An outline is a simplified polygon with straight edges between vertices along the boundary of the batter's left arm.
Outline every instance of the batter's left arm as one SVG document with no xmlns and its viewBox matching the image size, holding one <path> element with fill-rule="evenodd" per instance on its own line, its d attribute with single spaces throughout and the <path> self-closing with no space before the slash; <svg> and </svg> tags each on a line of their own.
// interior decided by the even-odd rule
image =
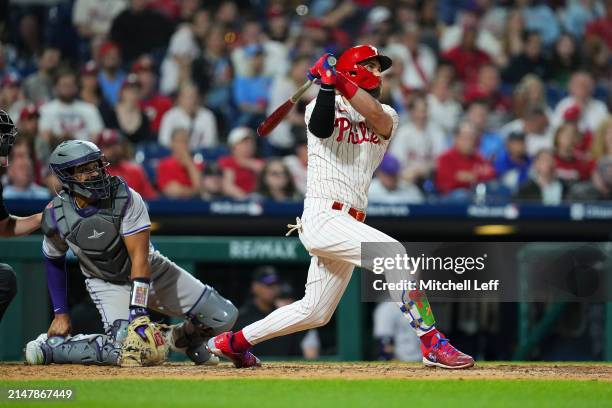
<svg viewBox="0 0 612 408">
<path fill-rule="evenodd" d="M 367 126 L 371 129 L 378 135 L 385 139 L 389 139 L 391 137 L 393 128 L 393 118 L 388 113 L 384 111 L 382 104 L 367 92 L 360 88 L 349 101 L 352 107 L 365 117 Z"/>
</svg>

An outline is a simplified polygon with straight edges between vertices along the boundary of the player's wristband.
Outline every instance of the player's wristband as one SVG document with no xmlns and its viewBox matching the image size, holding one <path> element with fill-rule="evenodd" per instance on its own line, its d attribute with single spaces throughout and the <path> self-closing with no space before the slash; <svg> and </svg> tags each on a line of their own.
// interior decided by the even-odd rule
<svg viewBox="0 0 612 408">
<path fill-rule="evenodd" d="M 132 287 L 130 297 L 130 308 L 147 308 L 150 284 L 150 279 L 146 278 L 137 278 L 132 281 Z"/>
<path fill-rule="evenodd" d="M 341 72 L 336 72 L 336 78 L 335 85 L 337 90 L 345 97 L 350 100 L 357 92 L 359 88 L 358 86 Z"/>
</svg>

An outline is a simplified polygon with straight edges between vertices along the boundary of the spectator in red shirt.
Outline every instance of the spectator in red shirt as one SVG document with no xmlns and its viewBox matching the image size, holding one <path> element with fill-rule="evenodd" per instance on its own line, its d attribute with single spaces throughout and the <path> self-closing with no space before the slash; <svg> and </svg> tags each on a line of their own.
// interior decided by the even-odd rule
<svg viewBox="0 0 612 408">
<path fill-rule="evenodd" d="M 464 81 L 468 84 L 472 84 L 476 82 L 479 67 L 485 64 L 490 64 L 492 61 L 488 54 L 476 47 L 477 31 L 475 27 L 466 27 L 463 32 L 461 44 L 449 50 L 442 54 L 442 58 L 451 62 L 460 80 Z"/>
<path fill-rule="evenodd" d="M 262 170 L 264 166 L 264 161 L 255 157 L 256 149 L 254 132 L 250 128 L 244 127 L 239 127 L 232 130 L 228 137 L 228 144 L 231 149 L 231 155 L 223 157 L 219 159 L 219 165 L 223 172 L 223 190 L 225 195 L 237 199 L 244 199 L 257 188 L 257 176 Z"/>
<path fill-rule="evenodd" d="M 610 50 L 612 50 L 612 0 L 606 0 L 604 3 L 606 11 L 606 14 L 600 18 L 587 24 L 585 35 L 587 39 L 592 38 L 597 38 L 605 42 Z"/>
<path fill-rule="evenodd" d="M 146 200 L 156 199 L 159 195 L 151 185 L 147 177 L 143 168 L 139 164 L 132 163 L 125 159 L 126 155 L 125 147 L 117 130 L 111 129 L 104 129 L 95 140 L 98 147 L 99 147 L 109 163 L 108 170 L 109 174 L 122 177 L 127 183 L 132 188 L 136 191 Z"/>
<path fill-rule="evenodd" d="M 466 87 L 464 95 L 464 101 L 466 104 L 478 100 L 483 101 L 487 101 L 492 111 L 499 111 L 503 114 L 509 112 L 512 106 L 511 99 L 501 93 L 500 88 L 501 82 L 498 68 L 491 64 L 487 64 L 479 67 L 477 82 Z"/>
<path fill-rule="evenodd" d="M 158 187 L 164 196 L 177 199 L 188 199 L 200 196 L 201 185 L 201 175 L 203 168 L 203 164 L 195 162 L 190 151 L 189 146 L 190 134 L 188 130 L 183 128 L 175 128 L 171 135 L 171 143 L 170 147 L 172 152 L 171 156 L 160 160 L 157 169 L 157 183 Z"/>
<path fill-rule="evenodd" d="M 566 122 L 558 128 L 555 133 L 554 142 L 555 152 L 554 156 L 557 175 L 560 180 L 570 183 L 578 181 L 583 181 L 589 178 L 591 173 L 592 167 L 590 163 L 582 158 L 576 148 L 578 143 L 582 139 L 576 123 Z"/>
<path fill-rule="evenodd" d="M 465 201 L 471 199 L 472 188 L 479 183 L 486 182 L 495 178 L 495 172 L 493 166 L 478 153 L 477 148 L 478 137 L 476 129 L 470 122 L 462 122 L 459 126 L 455 137 L 454 146 L 440 156 L 437 161 L 436 186 L 440 193 L 452 201 Z"/>
<path fill-rule="evenodd" d="M 140 106 L 149 119 L 151 131 L 154 133 L 155 140 L 161 124 L 162 117 L 173 105 L 172 99 L 157 92 L 157 79 L 155 73 L 152 59 L 148 56 L 143 56 L 132 65 L 131 72 L 137 74 L 140 85 Z"/>
</svg>

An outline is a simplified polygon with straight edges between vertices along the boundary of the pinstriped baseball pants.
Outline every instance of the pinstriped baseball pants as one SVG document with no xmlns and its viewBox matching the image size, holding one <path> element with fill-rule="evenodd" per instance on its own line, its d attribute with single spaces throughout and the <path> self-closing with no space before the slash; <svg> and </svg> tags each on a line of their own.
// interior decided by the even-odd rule
<svg viewBox="0 0 612 408">
<path fill-rule="evenodd" d="M 243 333 L 247 341 L 253 345 L 272 338 L 324 325 L 329 322 L 350 280 L 354 267 L 362 266 L 361 245 L 366 242 L 381 243 L 382 253 L 376 255 L 393 257 L 404 249 L 398 241 L 374 228 L 356 220 L 347 213 L 349 206 L 345 205 L 341 212 L 331 208 L 333 200 L 321 199 L 306 199 L 301 221 L 300 240 L 312 256 L 308 273 L 304 297 L 300 300 L 275 310 L 266 317 L 243 328 Z M 388 282 L 399 281 L 402 271 L 390 271 L 385 273 Z M 390 292 L 393 301 L 399 306 L 403 304 L 399 292 Z"/>
</svg>

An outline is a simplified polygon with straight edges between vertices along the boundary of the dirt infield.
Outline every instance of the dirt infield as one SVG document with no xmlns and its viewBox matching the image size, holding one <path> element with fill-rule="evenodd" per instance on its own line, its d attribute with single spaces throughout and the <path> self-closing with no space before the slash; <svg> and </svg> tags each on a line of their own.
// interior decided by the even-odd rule
<svg viewBox="0 0 612 408">
<path fill-rule="evenodd" d="M 315 379 L 460 379 L 466 380 L 475 379 L 518 379 L 579 380 L 612 381 L 612 364 L 562 363 L 524 363 L 483 363 L 471 369 L 454 371 L 426 368 L 419 364 L 401 363 L 323 363 L 278 362 L 265 364 L 262 368 L 256 369 L 236 370 L 227 362 L 215 367 L 199 367 L 184 363 L 168 363 L 161 367 L 129 368 L 59 365 L 43 366 L 28 366 L 21 363 L 0 364 L 0 380 L 40 380 L 81 379 L 86 380 L 130 378 L 135 379 L 201 379 L 205 380 L 243 378 Z"/>
</svg>

